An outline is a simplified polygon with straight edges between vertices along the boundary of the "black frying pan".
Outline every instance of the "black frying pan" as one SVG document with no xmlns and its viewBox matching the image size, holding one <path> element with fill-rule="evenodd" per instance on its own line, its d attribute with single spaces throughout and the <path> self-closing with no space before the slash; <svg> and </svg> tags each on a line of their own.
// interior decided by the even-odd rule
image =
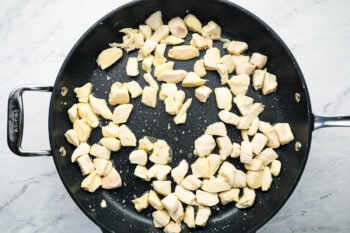
<svg viewBox="0 0 350 233">
<path fill-rule="evenodd" d="M 101 71 L 97 66 L 95 60 L 100 51 L 108 47 L 108 43 L 121 40 L 122 35 L 118 33 L 119 29 L 126 27 L 137 27 L 149 15 L 157 10 L 162 10 L 164 23 L 174 16 L 183 17 L 189 12 L 197 16 L 205 25 L 210 19 L 221 25 L 224 38 L 246 41 L 249 46 L 249 53 L 257 51 L 267 55 L 269 59 L 267 69 L 278 76 L 279 87 L 277 92 L 268 96 L 264 96 L 250 88 L 247 94 L 265 105 L 265 111 L 260 115 L 261 119 L 272 123 L 281 122 L 289 122 L 295 134 L 295 141 L 277 150 L 283 168 L 280 176 L 274 179 L 271 189 L 267 192 L 257 191 L 257 198 L 253 207 L 245 210 L 239 210 L 232 204 L 212 208 L 212 215 L 206 227 L 193 230 L 199 232 L 244 232 L 255 231 L 270 219 L 284 204 L 294 189 L 303 171 L 308 155 L 312 131 L 317 128 L 329 126 L 341 126 L 348 118 L 340 117 L 331 118 L 316 116 L 312 114 L 309 96 L 303 76 L 292 54 L 282 41 L 271 28 L 251 13 L 229 2 L 212 0 L 201 1 L 195 0 L 149 0 L 145 1 L 135 1 L 115 10 L 100 20 L 87 31 L 76 44 L 64 62 L 53 87 L 19 87 L 10 94 L 8 109 L 8 145 L 14 153 L 25 156 L 44 155 L 52 155 L 59 174 L 66 188 L 81 210 L 105 232 L 153 232 L 158 231 L 153 227 L 150 208 L 140 213 L 135 212 L 131 199 L 150 189 L 150 185 L 133 176 L 134 166 L 129 164 L 128 155 L 133 148 L 125 148 L 112 155 L 112 160 L 124 181 L 123 187 L 115 190 L 98 190 L 92 194 L 79 188 L 82 178 L 78 165 L 70 163 L 70 155 L 75 148 L 65 141 L 63 133 L 72 126 L 66 114 L 68 108 L 77 101 L 73 89 L 88 82 L 92 82 L 95 97 L 107 98 L 110 87 L 114 81 L 126 82 L 131 80 L 125 72 L 127 56 L 106 71 Z M 218 121 L 214 95 L 211 95 L 206 104 L 202 104 L 194 99 L 188 114 L 188 119 L 185 125 L 175 126 L 170 115 L 165 113 L 163 104 L 159 101 L 156 110 L 146 107 L 140 103 L 140 99 L 133 100 L 134 110 L 127 124 L 135 133 L 138 139 L 146 135 L 165 139 L 173 149 L 172 167 L 185 157 L 190 162 L 196 160 L 192 155 L 194 140 L 203 133 L 208 124 Z M 49 131 L 51 151 L 24 151 L 21 147 L 23 120 L 22 93 L 26 91 L 41 91 L 52 91 L 49 115 Z M 206 84 L 212 88 L 220 85 L 219 76 L 214 72 L 208 72 L 207 77 L 210 81 Z M 229 134 L 233 142 L 241 142 L 240 133 L 232 127 L 228 127 Z M 191 70 L 195 61 L 177 61 L 175 67 Z M 101 136 L 100 129 L 95 129 L 88 143 L 97 142 Z M 194 89 L 185 89 L 187 98 L 194 97 Z M 107 208 L 101 208 L 100 204 L 103 199 L 107 201 Z M 229 159 L 239 168 L 244 169 L 237 161 Z M 142 75 L 136 78 L 144 87 Z M 296 94 L 301 96 L 299 103 L 295 98 Z M 67 153 L 66 157 L 61 156 L 63 150 Z M 136 57 L 135 51 L 129 54 Z M 107 75 L 113 78 L 107 80 Z M 182 226 L 185 232 L 188 228 Z"/>
</svg>

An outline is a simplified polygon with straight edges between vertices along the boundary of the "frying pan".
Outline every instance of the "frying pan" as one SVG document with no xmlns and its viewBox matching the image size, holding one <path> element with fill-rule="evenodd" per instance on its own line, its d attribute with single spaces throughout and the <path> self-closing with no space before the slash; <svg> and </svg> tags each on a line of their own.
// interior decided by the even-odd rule
<svg viewBox="0 0 350 233">
<path fill-rule="evenodd" d="M 254 51 L 266 54 L 269 58 L 267 69 L 278 76 L 279 87 L 277 92 L 268 96 L 262 96 L 260 92 L 249 89 L 247 95 L 264 104 L 266 109 L 259 118 L 272 123 L 281 122 L 289 122 L 294 132 L 295 139 L 292 143 L 277 150 L 282 166 L 281 175 L 274 179 L 271 189 L 267 192 L 257 191 L 257 198 L 253 207 L 246 210 L 239 210 L 232 205 L 223 206 L 219 205 L 212 209 L 212 214 L 206 227 L 192 230 L 198 232 L 248 232 L 255 231 L 270 219 L 284 204 L 297 184 L 307 160 L 313 130 L 329 126 L 349 126 L 349 117 L 326 117 L 313 115 L 307 89 L 303 76 L 292 54 L 282 41 L 271 28 L 251 13 L 234 4 L 224 1 L 172 0 L 149 0 L 145 1 L 135 1 L 113 11 L 95 24 L 78 41 L 64 62 L 53 87 L 26 86 L 17 88 L 10 94 L 8 106 L 8 145 L 14 153 L 23 156 L 52 155 L 58 172 L 68 192 L 83 212 L 101 228 L 103 232 L 156 232 L 151 219 L 151 208 L 137 214 L 130 200 L 150 189 L 149 184 L 133 177 L 134 168 L 128 161 L 128 155 L 133 148 L 125 148 L 112 155 L 113 164 L 121 174 L 124 184 L 119 190 L 98 190 L 92 194 L 80 189 L 82 177 L 78 166 L 70 162 L 70 155 L 74 149 L 64 138 L 63 133 L 72 127 L 66 112 L 71 105 L 77 102 L 73 89 L 88 82 L 92 82 L 94 95 L 101 98 L 107 98 L 111 84 L 116 81 L 124 82 L 132 80 L 125 74 L 126 54 L 117 64 L 102 72 L 97 66 L 95 60 L 100 51 L 108 47 L 108 43 L 122 40 L 118 30 L 125 27 L 135 27 L 144 22 L 145 18 L 156 10 L 162 10 L 164 23 L 176 16 L 184 17 L 188 12 L 196 15 L 204 24 L 212 19 L 221 26 L 224 38 L 246 41 L 249 46 L 249 54 Z M 184 157 L 189 163 L 195 160 L 192 154 L 194 140 L 203 133 L 206 126 L 218 120 L 215 100 L 212 94 L 205 105 L 193 99 L 193 89 L 185 89 L 187 99 L 192 96 L 193 102 L 189 112 L 186 125 L 175 126 L 170 116 L 165 113 L 164 106 L 159 101 L 156 109 L 151 109 L 141 104 L 139 99 L 133 100 L 134 110 L 127 124 L 140 139 L 144 135 L 165 139 L 172 148 L 172 160 L 170 165 L 174 166 Z M 23 128 L 23 115 L 22 94 L 26 91 L 52 91 L 49 113 L 49 133 L 51 150 L 43 151 L 26 151 L 21 148 Z M 207 85 L 212 88 L 219 85 L 219 76 L 214 72 L 207 72 Z M 228 127 L 228 133 L 234 143 L 241 141 L 240 133 L 232 127 Z M 175 68 L 192 70 L 194 61 L 176 62 Z M 96 128 L 89 139 L 90 144 L 99 141 L 102 132 Z M 143 86 L 146 86 L 141 75 L 135 79 Z M 108 208 L 100 208 L 101 200 L 106 200 Z M 243 169 L 237 161 L 231 160 L 238 168 Z M 184 232 L 189 230 L 183 226 Z M 137 55 L 132 52 L 130 56 Z M 102 121 L 102 125 L 107 123 Z"/>
</svg>

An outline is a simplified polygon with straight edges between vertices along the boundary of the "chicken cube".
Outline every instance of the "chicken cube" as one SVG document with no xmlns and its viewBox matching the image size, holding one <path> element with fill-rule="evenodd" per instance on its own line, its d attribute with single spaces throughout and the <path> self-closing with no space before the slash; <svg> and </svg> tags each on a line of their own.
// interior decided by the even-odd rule
<svg viewBox="0 0 350 233">
<path fill-rule="evenodd" d="M 273 176 L 278 176 L 280 172 L 281 168 L 281 162 L 278 160 L 274 160 L 271 162 L 270 171 Z"/>
<path fill-rule="evenodd" d="M 139 165 L 137 165 L 134 171 L 134 175 L 146 181 L 150 181 L 150 178 L 148 176 L 148 170 L 145 166 Z"/>
<path fill-rule="evenodd" d="M 213 21 L 209 21 L 207 25 L 203 26 L 202 30 L 200 31 L 203 37 L 215 40 L 220 40 L 221 38 L 221 28 L 218 24 Z"/>
<path fill-rule="evenodd" d="M 81 184 L 81 188 L 82 188 L 89 192 L 94 192 L 101 186 L 102 182 L 102 181 L 100 176 L 95 173 L 97 172 L 91 172 L 88 176 L 84 178 Z"/>
<path fill-rule="evenodd" d="M 182 85 L 184 87 L 196 87 L 204 85 L 207 80 L 203 79 L 200 78 L 197 73 L 193 72 L 188 72 L 184 79 L 183 78 Z"/>
<path fill-rule="evenodd" d="M 246 163 L 250 164 L 252 160 L 253 154 L 252 147 L 252 143 L 248 141 L 242 141 L 241 143 L 240 158 L 240 162 L 242 163 Z"/>
<path fill-rule="evenodd" d="M 220 77 L 221 85 L 223 85 L 227 84 L 229 78 L 228 73 L 228 69 L 226 65 L 221 63 L 218 63 L 216 69 L 216 70 L 218 73 Z"/>
<path fill-rule="evenodd" d="M 268 191 L 271 186 L 272 182 L 272 175 L 269 167 L 265 167 L 262 174 L 262 181 L 261 190 L 264 191 Z"/>
<path fill-rule="evenodd" d="M 278 136 L 274 128 L 268 123 L 261 121 L 260 120 L 259 127 L 259 131 L 261 131 L 268 139 L 268 141 L 267 146 L 276 149 L 274 148 L 278 148 L 280 146 L 280 142 L 278 138 Z"/>
<path fill-rule="evenodd" d="M 175 97 L 178 90 L 176 84 L 172 83 L 164 83 L 161 85 L 161 89 L 159 93 L 159 97 L 161 100 L 165 100 L 165 98 L 170 96 L 171 97 Z"/>
<path fill-rule="evenodd" d="M 225 123 L 231 125 L 237 125 L 239 123 L 240 117 L 234 113 L 230 112 L 226 110 L 221 110 L 218 114 L 219 119 Z"/>
<path fill-rule="evenodd" d="M 198 178 L 207 178 L 209 177 L 210 169 L 208 160 L 206 158 L 200 157 L 191 165 L 192 174 Z"/>
<path fill-rule="evenodd" d="M 250 82 L 250 77 L 246 74 L 241 74 L 239 75 L 235 75 L 230 78 L 228 82 L 228 84 L 232 92 L 235 96 L 241 95 L 245 95 L 247 93 Z"/>
<path fill-rule="evenodd" d="M 219 199 L 217 194 L 215 193 L 210 193 L 205 191 L 199 190 L 197 190 L 196 193 L 196 198 L 199 205 L 208 206 L 214 206 L 218 204 L 219 203 Z"/>
<path fill-rule="evenodd" d="M 99 54 L 96 61 L 99 67 L 103 70 L 107 69 L 109 67 L 119 60 L 122 56 L 123 55 L 123 51 L 119 48 L 114 47 L 103 50 L 100 54 Z"/>
<path fill-rule="evenodd" d="M 254 120 L 258 117 L 261 112 L 263 112 L 264 108 L 262 104 L 260 103 L 254 103 L 251 107 L 248 113 L 240 118 L 240 120 L 237 126 L 238 129 L 244 130 L 248 130 L 252 124 Z"/>
<path fill-rule="evenodd" d="M 188 228 L 195 228 L 195 214 L 194 207 L 190 205 L 185 208 L 184 218 L 183 220 L 185 224 L 186 224 Z"/>
<path fill-rule="evenodd" d="M 171 191 L 171 181 L 160 181 L 156 180 L 152 182 L 152 186 L 155 191 L 160 194 L 164 196 L 166 196 L 170 195 Z"/>
<path fill-rule="evenodd" d="M 163 64 L 156 66 L 154 70 L 154 76 L 158 78 L 161 73 L 167 70 L 173 70 L 174 66 L 174 62 L 172 61 L 168 61 L 170 62 L 167 62 Z"/>
<path fill-rule="evenodd" d="M 201 186 L 202 182 L 201 180 L 194 175 L 188 175 L 181 181 L 180 185 L 186 189 L 189 190 L 194 191 L 196 190 Z"/>
<path fill-rule="evenodd" d="M 131 146 L 136 146 L 137 140 L 135 134 L 124 124 L 120 126 L 118 132 L 119 130 L 119 138 L 122 146 L 126 146 L 124 147 Z"/>
<path fill-rule="evenodd" d="M 185 16 L 184 21 L 184 22 L 188 29 L 194 32 L 200 32 L 202 28 L 202 25 L 198 18 L 192 14 L 189 14 Z"/>
<path fill-rule="evenodd" d="M 220 155 L 222 160 L 226 160 L 226 158 L 230 156 L 232 152 L 232 143 L 229 137 L 227 136 L 221 136 L 216 139 L 216 142 L 219 148 L 219 155 Z"/>
<path fill-rule="evenodd" d="M 166 45 L 178 45 L 184 43 L 185 40 L 177 37 L 173 35 L 169 35 L 169 36 L 165 38 L 165 39 L 160 42 L 163 43 Z"/>
<path fill-rule="evenodd" d="M 84 86 L 74 88 L 74 92 L 76 93 L 76 97 L 77 97 L 79 102 L 82 103 L 88 103 L 89 99 L 89 95 L 91 94 L 92 88 L 92 84 L 89 82 L 83 85 Z"/>
<path fill-rule="evenodd" d="M 147 192 L 145 193 L 141 196 L 132 200 L 132 201 L 134 204 L 134 206 L 138 213 L 139 212 L 140 212 L 145 209 L 148 208 L 149 204 L 148 199 L 149 193 Z"/>
<path fill-rule="evenodd" d="M 238 63 L 235 67 L 235 71 L 237 75 L 243 74 L 252 75 L 255 69 L 255 65 L 252 64 L 248 62 L 244 63 Z"/>
<path fill-rule="evenodd" d="M 133 104 L 123 104 L 119 105 L 114 109 L 112 118 L 114 123 L 116 124 L 120 124 L 125 123 L 128 121 L 130 115 L 133 108 Z"/>
<path fill-rule="evenodd" d="M 74 123 L 75 120 L 79 119 L 77 104 L 74 104 L 68 109 L 67 114 L 68 112 L 68 116 L 71 122 Z"/>
<path fill-rule="evenodd" d="M 186 122 L 187 116 L 187 112 L 192 102 L 192 98 L 188 98 L 190 99 L 187 99 L 183 105 L 182 105 L 180 109 L 176 115 L 173 120 L 176 125 L 180 124 L 184 124 Z"/>
<path fill-rule="evenodd" d="M 105 137 L 110 137 L 114 138 L 119 137 L 119 126 L 115 124 L 112 122 L 111 121 L 108 125 L 101 127 L 102 129 L 102 135 Z"/>
<path fill-rule="evenodd" d="M 139 75 L 138 65 L 138 61 L 137 57 L 129 57 L 126 65 L 126 72 L 128 76 L 134 77 Z"/>
<path fill-rule="evenodd" d="M 253 158 L 250 164 L 244 164 L 244 166 L 247 170 L 252 171 L 259 171 L 263 170 L 264 166 L 262 161 L 258 159 Z"/>
<path fill-rule="evenodd" d="M 153 30 L 155 30 L 162 25 L 163 25 L 162 16 L 162 15 L 161 11 L 157 11 L 153 13 L 145 20 L 146 25 L 147 25 Z"/>
<path fill-rule="evenodd" d="M 238 41 L 231 41 L 227 46 L 227 51 L 231 54 L 235 55 L 239 55 L 246 51 L 247 49 L 248 51 L 248 44 L 246 42 Z"/>
<path fill-rule="evenodd" d="M 223 177 L 227 183 L 232 187 L 235 181 L 236 170 L 237 170 L 234 165 L 229 162 L 225 161 L 221 166 L 221 167 L 218 172 L 218 177 Z"/>
<path fill-rule="evenodd" d="M 204 179 L 202 183 L 201 189 L 207 192 L 213 193 L 217 193 L 229 190 L 231 187 L 229 183 L 227 182 L 226 181 L 224 177 L 220 176 L 216 177 L 218 178 L 206 179 Z"/>
<path fill-rule="evenodd" d="M 233 98 L 233 101 L 236 105 L 238 109 L 243 116 L 249 113 L 253 104 L 254 99 L 250 97 L 244 95 L 240 95 Z"/>
<path fill-rule="evenodd" d="M 88 154 L 90 153 L 90 149 L 91 149 L 90 145 L 86 143 L 81 143 L 73 152 L 71 157 L 71 161 L 72 163 L 76 161 L 79 157 L 83 155 Z"/>
<path fill-rule="evenodd" d="M 208 135 L 218 136 L 222 136 L 222 137 L 227 135 L 227 130 L 225 124 L 222 122 L 216 122 L 207 126 L 206 131 L 205 129 L 205 134 Z"/>
<path fill-rule="evenodd" d="M 289 124 L 287 123 L 277 123 L 274 127 L 275 131 L 277 134 L 280 144 L 283 145 L 287 144 L 294 140 L 294 136 L 291 129 Z"/>
<path fill-rule="evenodd" d="M 145 81 L 149 84 L 149 86 L 153 88 L 157 91 L 159 90 L 159 86 L 157 82 L 152 76 L 150 73 L 145 73 L 143 77 Z"/>
<path fill-rule="evenodd" d="M 104 118 L 108 120 L 111 120 L 112 118 L 112 113 L 107 104 L 106 100 L 104 99 L 97 98 L 92 95 L 89 95 L 89 99 L 91 107 L 95 114 L 100 115 Z"/>
<path fill-rule="evenodd" d="M 146 40 L 141 48 L 138 53 L 138 59 L 148 57 L 155 49 L 157 45 L 157 41 L 152 38 L 148 38 L 150 39 L 146 39 Z"/>
<path fill-rule="evenodd" d="M 173 46 L 168 52 L 168 57 L 177 60 L 189 60 L 195 58 L 199 56 L 199 49 L 194 46 L 190 45 L 179 45 L 177 46 Z"/>
<path fill-rule="evenodd" d="M 168 212 L 171 218 L 176 222 L 177 222 L 183 217 L 184 213 L 183 207 L 180 201 L 175 193 L 171 193 L 161 200 L 161 201 L 165 208 Z"/>
<path fill-rule="evenodd" d="M 130 102 L 130 99 L 128 89 L 126 84 L 123 84 L 119 82 L 116 82 L 112 84 L 109 95 L 109 103 L 113 106 L 119 104 L 126 104 Z"/>
<path fill-rule="evenodd" d="M 147 106 L 154 108 L 156 107 L 157 101 L 157 91 L 156 89 L 149 86 L 145 86 L 143 92 L 141 102 Z"/>
<path fill-rule="evenodd" d="M 131 98 L 136 98 L 141 95 L 142 95 L 142 91 L 143 91 L 141 87 L 138 82 L 137 82 L 133 80 L 134 81 L 131 81 L 127 83 L 126 84 L 129 92 L 131 96 Z"/>
<path fill-rule="evenodd" d="M 176 115 L 179 111 L 182 105 L 182 103 L 180 103 L 177 101 L 176 101 L 175 97 L 171 96 L 169 96 L 165 98 L 164 102 L 165 106 L 165 110 L 168 114 L 172 115 Z"/>
<path fill-rule="evenodd" d="M 229 111 L 231 110 L 232 106 L 232 95 L 230 91 L 227 87 L 218 87 L 220 88 L 215 88 L 214 91 L 216 99 L 217 106 L 219 109 L 223 109 Z"/>
<path fill-rule="evenodd" d="M 256 117 L 251 124 L 248 130 L 247 134 L 250 136 L 255 136 L 253 135 L 257 134 L 257 132 L 259 128 L 260 121 L 258 117 Z"/>
<path fill-rule="evenodd" d="M 141 24 L 140 23 L 139 28 L 140 33 L 142 33 L 145 39 L 146 39 L 150 38 L 152 34 L 152 30 L 150 26 L 145 24 Z"/>
<path fill-rule="evenodd" d="M 164 207 L 158 195 L 154 190 L 150 190 L 149 192 L 148 199 L 149 204 L 155 209 L 160 210 L 162 210 Z"/>
<path fill-rule="evenodd" d="M 206 224 L 211 214 L 211 209 L 208 207 L 203 206 L 199 206 L 196 216 L 195 221 L 195 225 L 204 227 Z"/>
<path fill-rule="evenodd" d="M 177 184 L 180 184 L 182 180 L 183 180 L 187 173 L 189 168 L 189 165 L 187 161 L 183 159 L 183 161 L 182 159 L 178 165 L 179 166 L 174 167 L 171 172 L 171 175 L 174 180 Z"/>
<path fill-rule="evenodd" d="M 74 129 L 70 129 L 66 131 L 64 135 L 67 141 L 71 144 L 75 146 L 79 146 L 80 141 L 79 140 L 78 134 Z"/>
<path fill-rule="evenodd" d="M 175 222 L 171 221 L 164 227 L 164 232 L 167 233 L 180 233 L 181 231 L 181 227 L 180 223 Z"/>
<path fill-rule="evenodd" d="M 257 90 L 261 89 L 263 85 L 265 76 L 266 74 L 266 69 L 264 70 L 255 70 L 253 74 L 253 79 L 252 77 L 253 85 L 254 89 Z"/>
<path fill-rule="evenodd" d="M 232 73 L 233 72 L 235 68 L 235 64 L 233 60 L 231 55 L 225 55 L 220 59 L 219 64 L 224 64 L 226 66 L 228 74 Z"/>
<path fill-rule="evenodd" d="M 158 81 L 161 81 L 169 83 L 177 83 L 182 82 L 185 77 L 186 77 L 188 71 L 180 69 L 178 70 L 166 70 L 161 72 L 158 77 Z"/>
<path fill-rule="evenodd" d="M 94 165 L 89 155 L 87 154 L 85 154 L 77 158 L 77 162 L 81 171 L 82 175 L 84 176 L 91 173 L 95 170 Z"/>
<path fill-rule="evenodd" d="M 148 159 L 146 151 L 138 149 L 139 150 L 133 150 L 129 155 L 129 157 L 130 163 L 135 164 L 141 165 L 145 166 L 147 163 L 147 159 Z"/>
<path fill-rule="evenodd" d="M 154 227 L 157 228 L 161 228 L 166 226 L 170 221 L 170 216 L 166 210 L 157 210 L 152 213 Z"/>
<path fill-rule="evenodd" d="M 246 173 L 245 173 L 242 171 L 237 169 L 235 175 L 232 187 L 235 188 L 242 188 L 246 187 L 246 182 L 247 180 Z"/>
<path fill-rule="evenodd" d="M 190 45 L 194 46 L 200 50 L 206 49 L 208 48 L 208 44 L 206 39 L 197 33 L 193 33 L 192 36 L 192 38 L 190 42 Z"/>
<path fill-rule="evenodd" d="M 115 168 L 112 168 L 112 170 L 106 176 L 102 177 L 102 188 L 107 189 L 113 189 L 118 188 L 122 186 L 122 180 L 119 173 L 118 172 Z"/>
<path fill-rule="evenodd" d="M 164 165 L 168 163 L 170 159 L 170 148 L 166 141 L 162 140 L 157 140 L 153 145 L 153 151 L 149 158 L 150 161 L 156 164 L 160 164 Z"/>
<path fill-rule="evenodd" d="M 204 60 L 202 59 L 198 59 L 200 60 L 196 60 L 194 64 L 193 71 L 200 77 L 204 77 L 206 74 L 205 66 L 204 64 Z"/>
<path fill-rule="evenodd" d="M 216 70 L 217 65 L 219 62 L 221 57 L 219 48 L 214 47 L 212 48 L 207 49 L 205 54 L 203 58 L 204 60 L 204 65 L 207 71 L 208 70 Z"/>
<path fill-rule="evenodd" d="M 142 70 L 143 70 L 148 73 L 151 72 L 154 59 L 154 56 L 150 55 L 146 57 L 145 57 L 142 62 L 141 64 Z"/>
<path fill-rule="evenodd" d="M 111 161 L 99 158 L 95 158 L 93 161 L 93 164 L 97 174 L 100 176 L 104 176 L 108 175 L 111 171 L 113 167 Z"/>
<path fill-rule="evenodd" d="M 240 152 L 241 148 L 240 144 L 236 143 L 233 143 L 232 146 L 232 150 L 231 157 L 234 158 L 238 158 L 240 156 Z"/>
<path fill-rule="evenodd" d="M 139 140 L 139 149 L 142 150 L 146 151 L 147 152 L 151 152 L 149 151 L 153 150 L 153 144 L 149 138 L 145 136 L 146 137 L 144 137 L 140 139 Z"/>
<path fill-rule="evenodd" d="M 214 140 L 213 136 L 205 134 L 196 139 L 194 143 L 195 144 L 194 149 L 195 147 L 195 154 L 199 156 L 199 157 L 203 157 L 208 155 L 213 151 L 216 146 L 215 140 Z"/>
<path fill-rule="evenodd" d="M 218 194 L 220 201 L 222 205 L 227 205 L 229 203 L 233 202 L 237 202 L 239 201 L 239 197 L 240 189 L 234 188 L 220 193 Z"/>
<path fill-rule="evenodd" d="M 187 28 L 183 19 L 179 17 L 175 17 L 175 18 L 170 19 L 168 23 L 171 34 L 179 38 L 185 38 L 187 34 L 188 33 Z"/>
<path fill-rule="evenodd" d="M 195 96 L 200 102 L 205 103 L 209 97 L 212 92 L 212 91 L 209 87 L 205 86 L 201 86 L 195 89 Z"/>
<path fill-rule="evenodd" d="M 158 27 L 155 31 L 151 38 L 153 40 L 157 42 L 158 43 L 162 40 L 169 36 L 169 26 L 167 25 L 162 25 Z"/>
<path fill-rule="evenodd" d="M 267 148 L 263 150 L 260 154 L 255 157 L 257 159 L 261 160 L 263 162 L 264 166 L 268 166 L 271 162 L 278 158 L 278 154 L 271 148 Z"/>
<path fill-rule="evenodd" d="M 158 44 L 156 47 L 155 51 L 154 52 L 154 56 L 157 58 L 165 58 L 164 56 L 166 48 L 166 44 Z"/>
<path fill-rule="evenodd" d="M 263 95 L 267 95 L 272 93 L 276 91 L 278 86 L 277 79 L 276 75 L 268 73 L 267 73 L 264 78 L 263 86 L 262 87 L 262 91 Z"/>
<path fill-rule="evenodd" d="M 183 203 L 188 205 L 192 205 L 195 204 L 196 199 L 196 195 L 192 192 L 183 188 L 182 186 L 178 185 L 175 188 L 175 193 L 178 199 Z"/>
<path fill-rule="evenodd" d="M 147 177 L 150 179 L 155 178 L 158 180 L 159 180 L 163 181 L 167 179 L 167 175 L 170 173 L 171 169 L 172 168 L 168 165 L 166 165 L 154 164 L 153 166 L 148 169 Z"/>
<path fill-rule="evenodd" d="M 92 128 L 96 128 L 99 124 L 99 120 L 97 116 L 93 111 L 90 104 L 86 103 L 78 103 L 78 107 L 77 105 L 79 117 L 85 120 Z"/>
<path fill-rule="evenodd" d="M 78 138 L 80 142 L 86 142 L 90 136 L 92 130 L 90 126 L 86 122 L 84 119 L 80 119 L 75 121 L 74 120 L 73 127 L 74 130 L 77 134 Z"/>
<path fill-rule="evenodd" d="M 253 138 L 251 142 L 252 142 L 253 152 L 256 155 L 260 154 L 260 153 L 266 145 L 268 141 L 267 137 L 264 135 L 260 133 L 257 133 Z"/>
<path fill-rule="evenodd" d="M 240 63 L 245 63 L 249 62 L 250 57 L 249 56 L 241 55 L 231 55 L 232 60 L 235 66 L 236 65 Z"/>
<path fill-rule="evenodd" d="M 250 63 L 254 65 L 260 69 L 264 67 L 266 65 L 268 57 L 260 53 L 254 52 L 256 53 L 253 53 L 250 59 Z"/>
<path fill-rule="evenodd" d="M 255 189 L 256 189 L 260 188 L 262 184 L 263 172 L 264 171 L 249 171 L 251 170 L 247 171 L 247 184 L 250 188 Z"/>
<path fill-rule="evenodd" d="M 216 173 L 220 166 L 223 160 L 221 159 L 220 155 L 215 154 L 211 154 L 207 156 L 207 158 L 209 165 L 209 175 L 210 177 L 214 175 Z"/>
<path fill-rule="evenodd" d="M 95 156 L 93 157 L 109 160 L 110 158 L 111 151 L 105 147 L 97 144 L 93 144 L 91 147 L 90 151 L 90 155 Z"/>
<path fill-rule="evenodd" d="M 254 190 L 246 187 L 247 188 L 243 188 L 243 194 L 242 196 L 236 204 L 235 206 L 240 209 L 243 209 L 251 207 L 254 203 L 256 196 L 256 194 Z"/>
</svg>

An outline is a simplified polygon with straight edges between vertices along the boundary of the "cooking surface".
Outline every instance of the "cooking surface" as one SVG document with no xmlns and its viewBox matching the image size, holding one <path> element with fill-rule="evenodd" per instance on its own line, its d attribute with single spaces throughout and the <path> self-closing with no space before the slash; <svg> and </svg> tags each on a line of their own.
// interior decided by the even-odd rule
<svg viewBox="0 0 350 233">
<path fill-rule="evenodd" d="M 1 88 L 1 114 L 3 136 L 0 151 L 3 157 L 0 167 L 0 186 L 6 188 L 0 196 L 0 217 L 2 221 L 0 232 L 82 232 L 99 232 L 98 228 L 78 209 L 64 188 L 57 174 L 52 158 L 25 158 L 15 157 L 9 150 L 5 142 L 7 97 L 11 89 L 21 84 L 53 85 L 58 71 L 65 57 L 73 45 L 87 28 L 104 15 L 121 4 L 121 1 L 96 5 L 95 1 L 87 1 L 84 6 L 66 1 L 59 3 L 38 1 L 29 5 L 20 5 L 20 1 L 8 1 L 0 11 L 6 20 L 0 29 L 2 37 L 0 67 L 5 71 Z M 348 95 L 350 67 L 345 64 L 350 59 L 349 41 L 350 33 L 346 30 L 350 25 L 345 9 L 350 8 L 349 3 L 338 1 L 337 7 L 326 1 L 297 1 L 293 3 L 265 1 L 263 6 L 259 1 L 235 1 L 240 5 L 257 15 L 273 28 L 285 42 L 296 58 L 304 74 L 312 100 L 314 113 L 325 114 L 350 115 L 350 111 L 346 108 L 350 99 Z M 287 203 L 275 217 L 260 230 L 260 232 L 347 232 L 350 228 L 348 195 L 350 181 L 347 172 L 350 161 L 347 136 L 350 129 L 341 128 L 320 130 L 314 133 L 309 159 L 301 181 Z M 39 149 L 47 149 L 49 144 L 46 131 L 49 94 L 28 94 L 25 103 L 26 114 L 24 148 Z M 76 18 L 77 10 L 81 16 Z"/>
</svg>

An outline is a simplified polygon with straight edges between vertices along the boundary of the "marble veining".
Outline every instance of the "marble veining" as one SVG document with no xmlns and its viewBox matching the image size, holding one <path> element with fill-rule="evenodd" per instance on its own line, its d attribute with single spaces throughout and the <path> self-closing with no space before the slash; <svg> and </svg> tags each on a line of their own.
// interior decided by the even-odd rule
<svg viewBox="0 0 350 233">
<path fill-rule="evenodd" d="M 93 233 L 100 232 L 99 228 L 84 215 L 72 200 L 60 180 L 51 157 L 29 158 L 17 157 L 10 152 L 6 144 L 7 99 L 9 92 L 16 86 L 25 84 L 46 85 L 53 85 L 58 71 L 64 59 L 79 37 L 96 21 L 125 2 L 120 0 L 108 1 L 74 1 L 62 0 L 58 1 L 38 0 L 31 1 L 11 0 L 2 0 L 0 6 L 0 66 L 1 74 L 0 97 L 0 125 L 2 134 L 0 152 L 1 157 L 0 168 L 0 232 L 32 233 L 37 232 L 62 232 L 71 233 L 80 232 Z M 294 1 L 282 0 L 278 1 L 268 0 L 235 0 L 234 2 L 250 11 L 265 21 L 285 42 L 296 58 L 303 72 L 310 94 L 314 113 L 328 115 L 349 115 L 350 94 L 350 18 L 349 14 L 350 2 L 346 0 L 298 0 Z M 349 139 L 350 127 L 349 128 L 324 129 L 314 132 L 308 162 L 300 182 L 283 208 L 264 226 L 257 232 L 264 233 L 284 232 L 289 233 L 312 232 L 316 233 L 337 232 L 341 233 L 350 232 L 350 181 L 349 176 L 350 156 Z M 25 148 L 40 149 L 49 149 L 46 124 L 34 123 L 39 129 L 29 127 L 25 133 Z M 47 119 L 48 101 L 26 102 L 26 109 L 32 109 L 26 117 L 26 122 L 40 122 Z"/>
</svg>

